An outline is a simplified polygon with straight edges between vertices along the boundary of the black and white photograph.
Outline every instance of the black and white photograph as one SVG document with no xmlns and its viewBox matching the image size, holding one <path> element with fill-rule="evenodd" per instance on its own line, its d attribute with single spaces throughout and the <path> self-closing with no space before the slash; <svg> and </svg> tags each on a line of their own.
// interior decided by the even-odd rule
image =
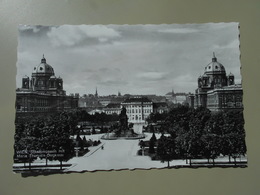
<svg viewBox="0 0 260 195">
<path fill-rule="evenodd" d="M 209 168 L 247 168 L 246 132 L 244 128 L 243 103 L 243 95 L 240 57 L 239 22 L 226 23 L 176 24 L 102 25 L 63 25 L 59 26 L 19 25 L 18 34 L 16 90 L 16 110 L 14 144 L 14 158 L 13 171 L 24 176 L 33 176 L 63 173 L 146 169 Z"/>
</svg>

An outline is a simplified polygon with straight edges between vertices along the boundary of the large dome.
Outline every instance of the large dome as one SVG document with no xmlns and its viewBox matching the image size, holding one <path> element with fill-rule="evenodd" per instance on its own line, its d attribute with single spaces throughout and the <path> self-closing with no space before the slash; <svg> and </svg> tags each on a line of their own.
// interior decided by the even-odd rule
<svg viewBox="0 0 260 195">
<path fill-rule="evenodd" d="M 226 74 L 225 68 L 222 64 L 217 61 L 217 59 L 213 53 L 213 55 L 212 62 L 208 64 L 205 68 L 205 74 L 209 75 L 210 74 Z"/>
<path fill-rule="evenodd" d="M 45 60 L 44 55 L 42 59 L 41 58 L 41 63 L 36 67 L 34 67 L 33 73 L 40 74 L 54 75 L 54 69 L 50 65 L 46 63 L 46 58 Z"/>
</svg>

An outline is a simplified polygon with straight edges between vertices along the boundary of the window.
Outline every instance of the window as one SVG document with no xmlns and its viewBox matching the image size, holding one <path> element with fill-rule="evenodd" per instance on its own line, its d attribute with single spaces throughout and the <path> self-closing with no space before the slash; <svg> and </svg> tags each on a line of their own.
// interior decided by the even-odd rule
<svg viewBox="0 0 260 195">
<path fill-rule="evenodd" d="M 233 107 L 234 105 L 234 103 L 232 102 L 227 102 L 227 106 L 229 107 Z"/>
<path fill-rule="evenodd" d="M 41 80 L 39 80 L 38 83 L 39 86 L 43 86 L 43 81 Z"/>
<path fill-rule="evenodd" d="M 236 107 L 242 107 L 242 103 L 240 102 L 236 102 Z"/>
</svg>

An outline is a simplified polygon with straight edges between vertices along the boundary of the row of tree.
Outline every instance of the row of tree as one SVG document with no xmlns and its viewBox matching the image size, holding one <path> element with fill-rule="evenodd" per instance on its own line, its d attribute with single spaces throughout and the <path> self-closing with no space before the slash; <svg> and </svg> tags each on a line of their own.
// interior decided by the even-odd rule
<svg viewBox="0 0 260 195">
<path fill-rule="evenodd" d="M 90 114 L 85 110 L 79 110 L 75 112 L 76 117 L 78 121 L 86 121 L 98 124 L 102 124 L 110 122 L 117 121 L 119 120 L 119 115 L 115 113 L 111 115 L 109 115 L 105 113 L 96 113 L 92 115 Z"/>
<path fill-rule="evenodd" d="M 50 115 L 44 116 L 41 115 L 32 117 L 28 120 L 16 120 L 15 144 L 14 145 L 15 154 L 14 159 L 20 161 L 26 162 L 30 162 L 37 157 L 37 155 L 41 158 L 46 158 L 46 165 L 48 160 L 59 160 L 62 164 L 62 161 L 66 161 L 74 156 L 74 145 L 73 141 L 70 137 L 76 127 L 77 121 L 75 121 L 75 115 L 72 113 L 60 112 L 62 113 L 55 113 Z M 24 158 L 19 158 L 19 153 L 25 154 Z M 56 155 L 52 152 L 56 150 Z M 52 151 L 50 155 L 50 151 Z"/>
<path fill-rule="evenodd" d="M 96 113 L 93 115 L 88 114 L 87 111 L 78 109 L 80 110 L 67 111 L 52 113 L 29 115 L 17 115 L 15 125 L 16 125 L 15 136 L 14 135 L 15 140 L 14 147 L 15 153 L 14 157 L 15 161 L 24 162 L 32 162 L 38 154 L 40 158 L 46 158 L 46 165 L 48 160 L 53 160 L 66 161 L 73 157 L 75 154 L 74 148 L 78 143 L 80 147 L 87 147 L 92 144 L 84 139 L 80 139 L 78 135 L 75 141 L 71 137 L 80 133 L 77 127 L 79 121 L 87 121 L 91 123 L 101 124 L 102 125 L 111 122 L 119 120 L 118 115 L 108 115 L 104 113 Z M 57 154 L 62 152 L 62 155 L 51 155 L 46 151 L 57 151 Z M 92 127 L 92 133 L 95 134 L 96 132 L 95 127 Z M 101 125 L 101 130 L 107 131 L 107 129 L 104 129 Z M 31 152 L 36 150 L 37 154 L 33 153 Z"/>
<path fill-rule="evenodd" d="M 96 141 L 97 140 L 92 141 L 94 140 L 87 140 L 85 136 L 84 135 L 82 139 L 78 134 L 75 141 L 76 141 L 76 147 L 79 147 L 81 149 L 87 148 L 91 146 L 96 146 L 100 144 L 101 143 L 100 140 Z"/>
<path fill-rule="evenodd" d="M 245 155 L 246 153 L 245 135 L 243 114 L 242 111 L 232 111 L 212 113 L 207 109 L 204 108 L 192 109 L 185 106 L 181 106 L 171 110 L 165 118 L 165 122 L 161 129 L 163 129 L 162 136 L 156 141 L 153 136 L 149 144 L 149 149 L 150 153 L 155 153 L 157 157 L 164 161 L 170 161 L 177 158 L 180 159 L 202 158 L 213 159 L 213 164 L 215 158 L 219 156 L 220 154 L 229 156 L 229 160 L 232 156 L 235 160 L 239 155 Z M 165 136 L 164 133 L 166 133 L 170 136 Z"/>
</svg>

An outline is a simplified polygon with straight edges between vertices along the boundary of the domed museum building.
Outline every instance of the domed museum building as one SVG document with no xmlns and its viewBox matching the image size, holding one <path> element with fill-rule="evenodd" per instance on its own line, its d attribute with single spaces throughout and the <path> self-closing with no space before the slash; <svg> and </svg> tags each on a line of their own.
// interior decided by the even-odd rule
<svg viewBox="0 0 260 195">
<path fill-rule="evenodd" d="M 39 65 L 34 67 L 32 72 L 31 79 L 27 76 L 22 77 L 22 87 L 16 90 L 16 112 L 19 113 L 42 113 L 74 109 L 78 107 L 78 96 L 72 94 L 68 96 L 63 89 L 63 79 L 59 77 L 56 77 L 54 71 L 53 67 L 47 64 L 45 57 L 43 56 Z"/>
<path fill-rule="evenodd" d="M 242 110 L 243 106 L 242 101 L 243 93 L 241 84 L 235 84 L 235 76 L 231 73 L 227 75 L 226 72 L 225 67 L 220 63 L 217 60 L 214 53 L 213 54 L 212 62 L 211 62 L 205 67 L 204 74 L 198 78 L 198 87 L 195 91 L 195 94 L 190 96 L 191 100 L 191 107 L 205 107 L 212 111 L 238 110 Z"/>
</svg>

